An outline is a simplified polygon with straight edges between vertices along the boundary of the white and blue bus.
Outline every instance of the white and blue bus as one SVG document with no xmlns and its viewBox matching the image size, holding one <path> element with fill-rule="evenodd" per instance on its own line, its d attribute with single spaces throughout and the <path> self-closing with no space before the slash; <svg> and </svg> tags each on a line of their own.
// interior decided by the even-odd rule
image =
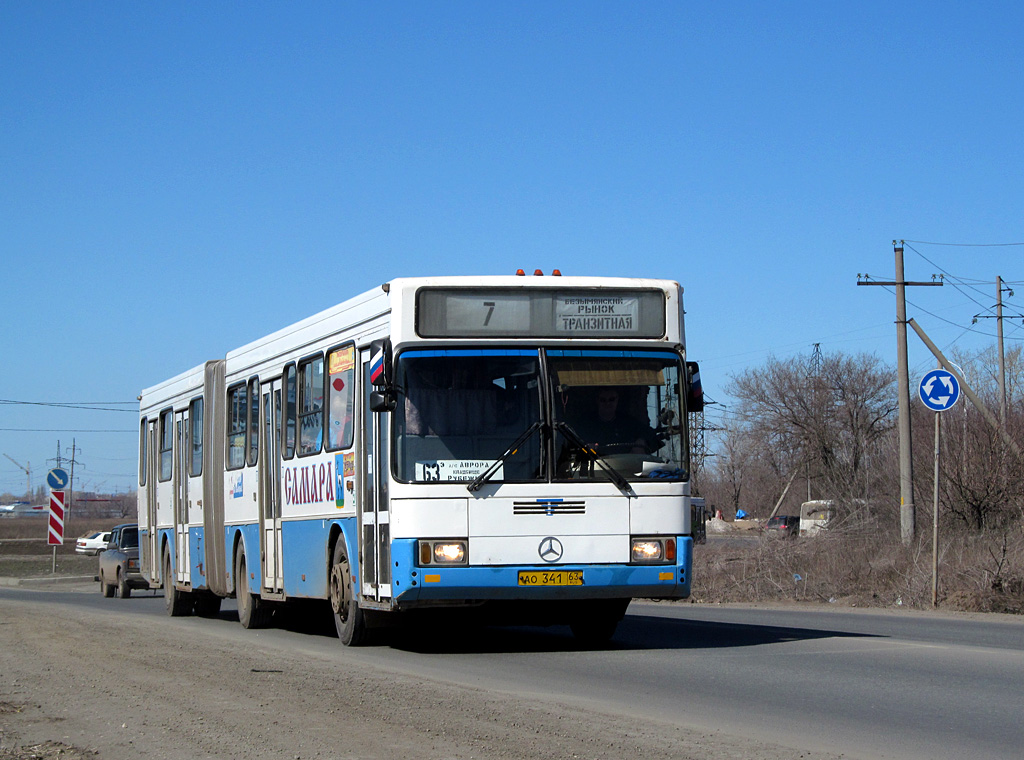
<svg viewBox="0 0 1024 760">
<path fill-rule="evenodd" d="M 692 537 L 687 415 L 702 405 L 696 365 L 686 360 L 681 286 L 671 281 L 624 278 L 494 276 L 397 279 L 145 390 L 140 397 L 139 525 L 143 572 L 152 588 L 163 588 L 169 615 L 217 615 L 223 598 L 236 597 L 240 622 L 247 628 L 263 626 L 291 600 L 329 600 L 339 636 L 346 645 L 363 642 L 369 630 L 415 609 L 484 607 L 519 623 L 568 624 L 579 638 L 595 643 L 611 637 L 631 598 L 685 598 L 691 587 Z"/>
</svg>

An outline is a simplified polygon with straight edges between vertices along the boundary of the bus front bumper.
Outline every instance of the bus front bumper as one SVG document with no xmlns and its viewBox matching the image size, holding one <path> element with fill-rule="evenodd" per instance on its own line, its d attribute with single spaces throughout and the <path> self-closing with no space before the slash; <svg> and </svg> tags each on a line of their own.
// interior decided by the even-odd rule
<svg viewBox="0 0 1024 760">
<path fill-rule="evenodd" d="M 529 601 L 628 598 L 685 598 L 690 596 L 692 539 L 687 536 L 677 538 L 679 560 L 674 564 L 659 564 L 508 566 L 432 566 L 422 567 L 415 563 L 416 540 L 396 540 L 392 545 L 392 594 L 399 606 L 414 606 L 418 603 L 457 602 L 496 600 L 518 600 Z"/>
</svg>

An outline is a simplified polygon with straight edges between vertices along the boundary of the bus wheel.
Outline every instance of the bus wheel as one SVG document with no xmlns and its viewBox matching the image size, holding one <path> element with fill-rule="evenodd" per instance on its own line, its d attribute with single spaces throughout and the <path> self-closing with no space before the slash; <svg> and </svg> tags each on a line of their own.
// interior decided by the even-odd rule
<svg viewBox="0 0 1024 760">
<path fill-rule="evenodd" d="M 174 584 L 174 577 L 172 561 L 169 553 L 165 553 L 163 582 L 166 612 L 170 616 L 183 616 L 191 614 L 193 601 L 191 595 L 176 588 Z"/>
<path fill-rule="evenodd" d="M 366 642 L 367 634 L 364 616 L 354 597 L 352 582 L 351 566 L 346 552 L 344 536 L 339 535 L 334 549 L 330 575 L 330 600 L 337 634 L 342 643 L 347 646 L 358 646 Z"/>
<path fill-rule="evenodd" d="M 250 592 L 249 581 L 244 552 L 240 545 L 236 555 L 235 568 L 235 588 L 239 621 L 245 629 L 264 628 L 269 621 L 272 611 L 266 602 L 257 595 Z"/>
<path fill-rule="evenodd" d="M 127 583 L 122 571 L 118 570 L 117 597 L 124 599 L 129 598 L 131 594 L 131 588 Z"/>
<path fill-rule="evenodd" d="M 599 600 L 580 603 L 578 609 L 570 620 L 570 629 L 577 640 L 581 645 L 589 647 L 601 646 L 607 644 L 614 634 L 618 624 L 624 615 L 630 600 Z"/>
</svg>

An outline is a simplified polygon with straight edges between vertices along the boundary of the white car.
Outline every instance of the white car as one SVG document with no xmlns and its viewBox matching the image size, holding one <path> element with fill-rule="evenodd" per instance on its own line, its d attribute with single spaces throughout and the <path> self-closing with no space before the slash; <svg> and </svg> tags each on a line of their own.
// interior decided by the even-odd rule
<svg viewBox="0 0 1024 760">
<path fill-rule="evenodd" d="M 111 532 L 97 531 L 77 539 L 75 551 L 79 554 L 90 555 L 97 555 L 106 549 L 111 537 Z"/>
</svg>

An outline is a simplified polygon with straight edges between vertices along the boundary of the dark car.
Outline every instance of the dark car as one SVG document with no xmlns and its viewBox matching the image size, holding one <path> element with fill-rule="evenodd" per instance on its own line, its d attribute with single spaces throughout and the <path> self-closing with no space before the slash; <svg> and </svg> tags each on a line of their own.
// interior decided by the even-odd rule
<svg viewBox="0 0 1024 760">
<path fill-rule="evenodd" d="M 107 549 L 100 555 L 99 566 L 99 580 L 102 594 L 106 597 L 118 596 L 122 598 L 129 598 L 132 588 L 148 588 L 149 584 L 142 575 L 140 571 L 138 527 L 134 524 L 119 525 L 112 531 L 114 535 Z"/>
<path fill-rule="evenodd" d="M 788 537 L 794 537 L 798 535 L 800 518 L 798 516 L 783 515 L 770 518 L 763 527 L 763 531 L 768 535 L 776 535 Z"/>
</svg>

